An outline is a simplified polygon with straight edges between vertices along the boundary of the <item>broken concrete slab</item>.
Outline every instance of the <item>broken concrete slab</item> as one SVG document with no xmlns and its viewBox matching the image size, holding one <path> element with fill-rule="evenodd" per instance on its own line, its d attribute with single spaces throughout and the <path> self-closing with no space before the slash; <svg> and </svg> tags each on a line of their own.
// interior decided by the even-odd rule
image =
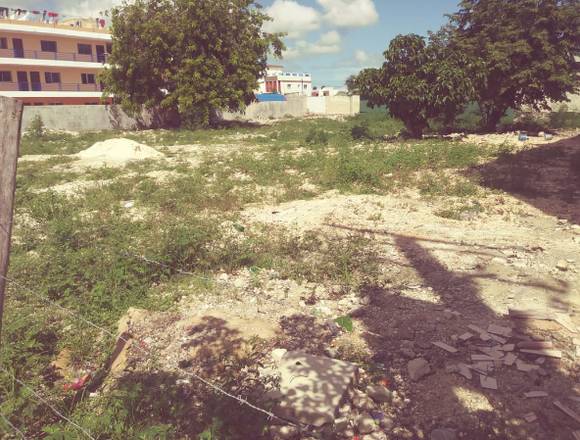
<svg viewBox="0 0 580 440">
<path fill-rule="evenodd" d="M 315 356 L 299 352 L 287 352 L 280 360 L 278 367 L 280 375 L 280 391 L 283 396 L 274 412 L 280 417 L 319 427 L 328 423 L 333 423 L 340 403 L 343 397 L 358 379 L 358 367 L 351 363 L 324 357 Z"/>
<path fill-rule="evenodd" d="M 508 366 L 512 366 L 517 360 L 518 359 L 517 355 L 516 355 L 512 353 L 508 353 L 505 357 L 504 356 L 503 363 Z"/>
<path fill-rule="evenodd" d="M 505 327 L 493 324 L 490 324 L 487 329 L 487 332 L 490 333 L 509 338 L 512 334 L 512 329 L 508 327 Z"/>
<path fill-rule="evenodd" d="M 518 349 L 533 349 L 531 350 L 540 349 L 552 349 L 554 344 L 550 341 L 522 341 L 517 344 Z"/>
<path fill-rule="evenodd" d="M 459 364 L 458 365 L 458 373 L 467 379 L 470 380 L 472 379 L 472 375 L 470 367 L 467 364 L 461 363 Z"/>
<path fill-rule="evenodd" d="M 554 401 L 553 404 L 559 409 L 578 423 L 580 423 L 580 415 L 579 415 L 574 411 L 570 408 L 558 401 Z"/>
<path fill-rule="evenodd" d="M 517 360 L 516 361 L 516 366 L 519 371 L 525 372 L 529 372 L 541 368 L 537 365 L 535 365 L 529 364 L 519 359 Z"/>
<path fill-rule="evenodd" d="M 578 333 L 578 329 L 574 324 L 568 315 L 567 315 L 560 313 L 556 313 L 555 316 L 554 321 L 561 325 L 561 326 L 565 328 L 570 332 L 575 334 Z"/>
<path fill-rule="evenodd" d="M 475 335 L 469 332 L 466 332 L 459 336 L 458 339 L 464 342 L 474 337 Z"/>
<path fill-rule="evenodd" d="M 486 354 L 472 354 L 471 356 L 471 360 L 474 361 L 489 361 L 493 362 L 494 360 L 494 358 Z"/>
<path fill-rule="evenodd" d="M 548 397 L 549 394 L 547 392 L 543 391 L 530 391 L 524 393 L 525 398 L 539 398 Z"/>
<path fill-rule="evenodd" d="M 495 378 L 484 375 L 480 375 L 480 385 L 484 388 L 493 390 L 497 390 L 498 388 L 497 380 Z"/>
<path fill-rule="evenodd" d="M 506 352 L 511 352 L 515 350 L 515 344 L 505 344 L 500 347 L 499 346 L 499 350 Z"/>
<path fill-rule="evenodd" d="M 430 373 L 431 371 L 429 363 L 423 358 L 418 358 L 409 362 L 407 366 L 409 376 L 413 381 L 417 381 Z"/>
<path fill-rule="evenodd" d="M 559 359 L 561 359 L 563 355 L 561 351 L 557 350 L 543 349 L 538 350 L 526 349 L 519 350 L 523 353 L 531 354 Z"/>
<path fill-rule="evenodd" d="M 445 343 L 437 341 L 438 342 L 432 342 L 432 344 L 450 353 L 456 354 L 459 350 Z"/>
<path fill-rule="evenodd" d="M 536 421 L 537 420 L 537 416 L 532 412 L 523 415 L 524 421 L 525 419 L 528 423 L 532 423 Z"/>
</svg>

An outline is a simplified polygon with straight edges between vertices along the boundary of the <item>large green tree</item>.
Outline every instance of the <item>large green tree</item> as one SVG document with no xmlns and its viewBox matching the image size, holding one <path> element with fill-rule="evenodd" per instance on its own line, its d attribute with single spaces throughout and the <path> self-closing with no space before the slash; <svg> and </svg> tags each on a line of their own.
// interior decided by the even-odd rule
<svg viewBox="0 0 580 440">
<path fill-rule="evenodd" d="M 580 47 L 580 0 L 461 0 L 459 12 L 451 16 L 451 23 L 455 28 L 453 42 L 461 52 L 482 61 L 482 80 L 477 82 L 477 100 L 483 113 L 485 129 L 493 130 L 507 109 L 511 107 L 531 106 L 536 109 L 548 108 L 548 101 L 565 101 L 567 93 L 574 92 L 578 84 L 574 68 L 573 52 Z"/>
<path fill-rule="evenodd" d="M 414 137 L 420 137 L 432 118 L 440 118 L 449 125 L 466 102 L 474 97 L 473 81 L 477 76 L 477 62 L 457 52 L 449 43 L 448 32 L 443 30 L 430 36 L 429 44 L 419 35 L 400 35 L 393 39 L 385 53 L 385 62 L 380 69 L 364 69 L 357 76 L 349 78 L 347 84 L 351 92 L 355 92 L 366 98 L 370 107 L 386 106 L 391 115 L 402 120 L 408 134 Z"/>
<path fill-rule="evenodd" d="M 268 54 L 280 56 L 283 46 L 279 34 L 265 34 L 261 27 L 269 18 L 253 0 L 134 0 L 112 10 L 113 50 L 108 62 L 110 66 L 102 75 L 106 95 L 111 95 L 130 113 L 137 114 L 146 109 L 154 112 L 166 124 L 171 120 L 183 126 L 192 127 L 211 124 L 218 110 L 238 111 L 253 101 L 258 79 L 266 70 Z"/>
</svg>

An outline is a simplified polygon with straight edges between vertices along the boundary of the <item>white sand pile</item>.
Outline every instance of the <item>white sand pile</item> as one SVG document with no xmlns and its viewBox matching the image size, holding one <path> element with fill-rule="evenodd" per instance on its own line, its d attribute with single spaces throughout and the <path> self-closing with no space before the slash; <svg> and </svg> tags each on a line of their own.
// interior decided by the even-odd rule
<svg viewBox="0 0 580 440">
<path fill-rule="evenodd" d="M 80 160 L 75 165 L 90 167 L 110 166 L 111 167 L 121 167 L 133 161 L 140 161 L 150 159 L 162 159 L 166 156 L 153 148 L 129 139 L 122 138 L 118 138 L 96 143 L 91 147 L 75 155 Z"/>
</svg>

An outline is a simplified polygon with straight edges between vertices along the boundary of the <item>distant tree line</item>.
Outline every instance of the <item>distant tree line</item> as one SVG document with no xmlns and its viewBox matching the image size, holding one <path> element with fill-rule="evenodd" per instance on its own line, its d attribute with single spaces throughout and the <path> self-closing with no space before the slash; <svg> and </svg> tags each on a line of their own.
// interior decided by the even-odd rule
<svg viewBox="0 0 580 440">
<path fill-rule="evenodd" d="M 385 61 L 382 67 L 365 69 L 355 76 L 350 77 L 347 82 L 350 91 L 361 94 L 368 102 L 369 106 L 386 106 L 391 115 L 402 120 L 410 137 L 419 137 L 428 126 L 430 120 L 437 119 L 449 128 L 468 102 L 478 102 L 482 117 L 482 129 L 494 131 L 501 118 L 509 108 L 528 106 L 536 110 L 547 109 L 549 101 L 565 101 L 567 93 L 579 91 L 579 85 L 574 56 L 580 48 L 580 0 L 462 0 L 459 5 L 459 11 L 449 16 L 448 24 L 427 38 L 413 34 L 396 36 L 384 53 Z"/>
</svg>

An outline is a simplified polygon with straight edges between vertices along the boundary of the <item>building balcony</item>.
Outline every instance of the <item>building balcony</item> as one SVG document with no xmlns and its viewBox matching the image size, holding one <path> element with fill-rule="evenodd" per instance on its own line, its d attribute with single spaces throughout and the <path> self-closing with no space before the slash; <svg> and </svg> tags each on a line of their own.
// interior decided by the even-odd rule
<svg viewBox="0 0 580 440">
<path fill-rule="evenodd" d="M 60 52 L 49 52 L 37 50 L 9 49 L 0 49 L 0 58 L 25 59 L 40 60 L 53 61 L 82 62 L 106 64 L 109 54 L 104 53 L 100 54 L 84 54 Z"/>
<path fill-rule="evenodd" d="M 95 92 L 102 93 L 103 87 L 99 84 L 66 83 L 41 83 L 19 82 L 0 82 L 0 94 L 3 92 Z"/>
</svg>

